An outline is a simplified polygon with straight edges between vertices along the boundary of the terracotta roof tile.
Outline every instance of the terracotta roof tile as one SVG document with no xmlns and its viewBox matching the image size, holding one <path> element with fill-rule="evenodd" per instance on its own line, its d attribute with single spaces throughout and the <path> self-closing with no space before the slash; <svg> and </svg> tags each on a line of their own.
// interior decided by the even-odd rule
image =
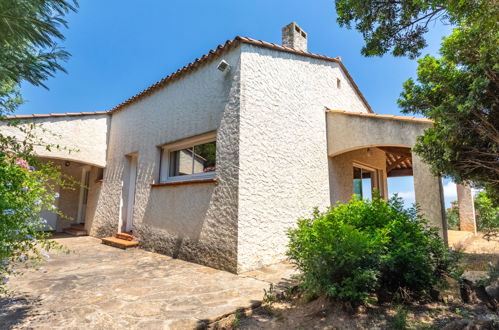
<svg viewBox="0 0 499 330">
<path fill-rule="evenodd" d="M 334 58 L 298 50 L 280 45 L 250 38 L 237 36 L 232 40 L 228 40 L 222 45 L 218 45 L 215 50 L 210 50 L 209 53 L 204 55 L 160 80 L 142 91 L 116 106 L 109 111 L 93 112 L 69 113 L 30 115 L 20 115 L 8 116 L 7 118 L 25 119 L 35 117 L 37 118 L 57 116 L 79 116 L 112 113 L 118 111 L 148 95 L 174 81 L 180 78 L 184 75 L 216 58 L 223 53 L 235 47 L 241 43 L 249 44 L 274 50 L 281 51 L 304 56 L 338 63 L 352 85 L 370 112 L 375 113 L 372 109 L 342 62 L 340 57 Z"/>
<path fill-rule="evenodd" d="M 415 121 L 429 123 L 433 123 L 433 121 L 429 119 L 423 118 L 419 118 L 407 116 L 384 115 L 383 114 L 369 113 L 353 112 L 341 110 L 336 110 L 326 109 L 326 112 L 331 113 L 339 113 L 349 115 L 357 116 L 361 116 L 377 118 L 393 120 L 411 121 Z"/>
<path fill-rule="evenodd" d="M 140 99 L 176 80 L 199 66 L 209 62 L 225 52 L 235 47 L 241 43 L 244 43 L 266 48 L 290 53 L 333 62 L 338 63 L 352 85 L 370 112 L 374 112 L 363 95 L 346 68 L 341 61 L 341 57 L 334 58 L 297 50 L 272 43 L 266 42 L 261 40 L 257 40 L 246 37 L 237 36 L 233 40 L 229 40 L 223 45 L 218 45 L 215 50 L 210 50 L 208 54 L 203 55 L 201 58 L 197 58 L 192 62 L 173 73 L 167 76 L 154 84 L 111 109 L 110 112 L 118 111 Z"/>
<path fill-rule="evenodd" d="M 19 115 L 15 115 L 7 116 L 4 118 L 9 119 L 20 119 L 41 118 L 55 117 L 74 116 L 84 116 L 93 115 L 108 114 L 108 111 L 98 111 L 94 112 L 89 112 L 67 113 L 59 113 L 39 114 Z"/>
</svg>

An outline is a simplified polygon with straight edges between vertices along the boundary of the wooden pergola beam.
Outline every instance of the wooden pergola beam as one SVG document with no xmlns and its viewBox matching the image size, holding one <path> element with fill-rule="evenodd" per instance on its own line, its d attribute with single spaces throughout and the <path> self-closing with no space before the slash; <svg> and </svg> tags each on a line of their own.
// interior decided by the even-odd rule
<svg viewBox="0 0 499 330">
<path fill-rule="evenodd" d="M 394 155 L 401 156 L 408 158 L 412 157 L 412 154 L 409 148 L 397 147 L 376 147 L 379 149 L 385 152 L 385 153 L 389 153 Z"/>
<path fill-rule="evenodd" d="M 403 163 L 407 160 L 407 157 L 400 156 L 400 157 L 387 168 L 387 172 L 389 172 L 396 168 L 398 166 Z"/>
<path fill-rule="evenodd" d="M 413 176 L 413 169 L 411 168 L 400 168 L 398 169 L 394 169 L 387 173 L 387 177 L 400 177 L 409 176 Z"/>
</svg>

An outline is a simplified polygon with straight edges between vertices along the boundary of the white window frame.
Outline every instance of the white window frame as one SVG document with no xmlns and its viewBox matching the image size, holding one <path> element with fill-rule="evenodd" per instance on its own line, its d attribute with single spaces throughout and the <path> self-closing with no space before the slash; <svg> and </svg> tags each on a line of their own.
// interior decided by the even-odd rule
<svg viewBox="0 0 499 330">
<path fill-rule="evenodd" d="M 207 172 L 176 176 L 170 176 L 170 155 L 172 152 L 196 146 L 202 144 L 216 141 L 216 131 L 213 131 L 196 136 L 160 146 L 161 150 L 160 169 L 160 183 L 177 182 L 198 180 L 211 179 L 216 176 L 216 171 Z"/>
</svg>

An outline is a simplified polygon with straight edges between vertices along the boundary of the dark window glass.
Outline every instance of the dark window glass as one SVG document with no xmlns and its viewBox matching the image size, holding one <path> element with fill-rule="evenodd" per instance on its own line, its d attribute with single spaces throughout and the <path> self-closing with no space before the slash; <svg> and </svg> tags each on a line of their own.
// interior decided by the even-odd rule
<svg viewBox="0 0 499 330">
<path fill-rule="evenodd" d="M 373 186 L 374 172 L 363 169 L 362 168 L 354 167 L 353 170 L 353 188 L 354 198 L 359 199 L 372 199 L 372 190 Z"/>
<path fill-rule="evenodd" d="M 192 147 L 171 152 L 170 155 L 170 167 L 169 176 L 178 176 L 208 172 L 212 172 L 216 170 L 216 142 L 215 141 L 207 143 L 196 145 Z"/>
</svg>

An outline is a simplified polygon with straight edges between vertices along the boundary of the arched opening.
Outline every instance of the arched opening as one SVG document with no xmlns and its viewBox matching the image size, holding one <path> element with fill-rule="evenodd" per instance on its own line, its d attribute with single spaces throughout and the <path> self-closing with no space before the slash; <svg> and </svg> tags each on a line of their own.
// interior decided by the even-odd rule
<svg viewBox="0 0 499 330">
<path fill-rule="evenodd" d="M 386 200 L 396 193 L 406 201 L 406 206 L 411 206 L 414 200 L 419 204 L 421 212 L 428 218 L 433 225 L 441 228 L 442 237 L 446 240 L 447 233 L 446 224 L 444 219 L 443 194 L 441 180 L 433 175 L 427 166 L 417 156 L 413 155 L 409 147 L 383 145 L 377 146 L 369 145 L 352 150 L 341 152 L 329 157 L 329 176 L 331 205 L 335 205 L 338 201 L 346 202 L 354 198 L 372 198 L 372 194 L 375 190 Z M 400 184 L 405 180 L 405 188 Z"/>
<path fill-rule="evenodd" d="M 331 201 L 333 205 L 338 201 L 346 202 L 352 198 L 372 198 L 374 191 L 376 191 L 384 198 L 389 198 L 390 194 L 389 183 L 392 178 L 399 178 L 411 176 L 413 175 L 412 155 L 409 148 L 396 146 L 370 146 L 348 151 L 338 154 L 330 158 L 330 179 Z"/>
<path fill-rule="evenodd" d="M 432 173 L 429 166 L 422 161 L 417 155 L 411 153 L 410 148 L 416 143 L 417 137 L 422 135 L 425 129 L 432 126 L 432 122 L 428 120 L 409 117 L 388 116 L 333 110 L 328 110 L 326 114 L 329 163 L 330 175 L 330 195 L 332 206 L 338 201 L 347 201 L 353 196 L 353 168 L 354 162 L 374 168 L 377 174 L 375 178 L 381 194 L 384 198 L 389 198 L 388 185 L 405 177 L 413 176 L 414 197 L 420 208 L 421 213 L 427 218 L 432 225 L 439 228 L 442 238 L 447 242 L 447 224 L 445 220 L 445 211 L 443 199 L 443 190 L 441 178 Z"/>
<path fill-rule="evenodd" d="M 406 207 L 412 206 L 415 202 L 415 196 L 413 170 L 412 155 L 409 148 L 393 147 L 378 147 L 382 150 L 385 151 L 386 155 L 388 198 L 390 198 L 396 194 L 398 197 L 402 198 Z"/>
</svg>

